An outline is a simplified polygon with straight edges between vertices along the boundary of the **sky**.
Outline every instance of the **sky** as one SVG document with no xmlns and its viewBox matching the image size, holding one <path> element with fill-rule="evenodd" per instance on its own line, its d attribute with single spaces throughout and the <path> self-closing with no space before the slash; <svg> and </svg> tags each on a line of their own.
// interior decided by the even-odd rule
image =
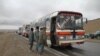
<svg viewBox="0 0 100 56">
<path fill-rule="evenodd" d="M 88 20 L 92 20 L 98 18 L 100 18 L 100 5 L 99 7 L 100 3 L 99 4 L 100 0 L 0 0 L 0 29 L 16 29 L 24 24 L 27 24 L 31 22 L 34 22 L 43 16 L 44 16 L 52 12 L 62 10 L 70 11 L 74 11 L 81 12 L 82 13 L 84 17 L 88 18 Z"/>
</svg>

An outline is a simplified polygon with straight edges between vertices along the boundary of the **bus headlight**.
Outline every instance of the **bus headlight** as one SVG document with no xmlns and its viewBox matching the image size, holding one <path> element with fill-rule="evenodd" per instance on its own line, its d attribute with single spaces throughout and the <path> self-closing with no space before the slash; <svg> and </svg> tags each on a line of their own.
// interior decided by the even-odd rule
<svg viewBox="0 0 100 56">
<path fill-rule="evenodd" d="M 66 40 L 66 37 L 64 36 L 59 37 L 60 40 Z"/>
<path fill-rule="evenodd" d="M 84 37 L 82 36 L 76 36 L 76 39 L 84 39 Z"/>
<path fill-rule="evenodd" d="M 60 39 L 64 39 L 64 37 L 60 37 Z"/>
<path fill-rule="evenodd" d="M 82 40 L 83 39 L 86 37 L 82 36 Z"/>
</svg>

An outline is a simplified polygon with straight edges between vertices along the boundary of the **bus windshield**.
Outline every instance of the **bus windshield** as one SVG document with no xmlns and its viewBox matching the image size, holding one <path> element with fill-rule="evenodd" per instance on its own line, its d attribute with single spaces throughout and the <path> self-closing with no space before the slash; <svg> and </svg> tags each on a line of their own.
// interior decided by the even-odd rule
<svg viewBox="0 0 100 56">
<path fill-rule="evenodd" d="M 83 28 L 82 25 L 82 16 L 73 15 L 69 16 L 65 16 L 59 15 L 58 17 L 57 15 L 57 19 L 56 23 L 57 21 L 56 25 L 57 23 L 57 28 L 60 29 L 79 29 Z"/>
</svg>

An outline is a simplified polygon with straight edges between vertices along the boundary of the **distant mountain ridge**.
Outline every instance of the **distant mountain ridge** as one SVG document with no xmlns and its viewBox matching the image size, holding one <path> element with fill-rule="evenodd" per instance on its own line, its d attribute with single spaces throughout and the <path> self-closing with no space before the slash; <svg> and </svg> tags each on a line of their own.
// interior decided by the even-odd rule
<svg viewBox="0 0 100 56">
<path fill-rule="evenodd" d="M 16 31 L 16 29 L 0 29 L 0 32 L 12 32 Z"/>
<path fill-rule="evenodd" d="M 100 18 L 92 20 L 89 20 L 87 24 L 84 25 L 84 30 L 85 28 L 86 33 L 93 33 L 99 30 L 100 32 Z"/>
</svg>

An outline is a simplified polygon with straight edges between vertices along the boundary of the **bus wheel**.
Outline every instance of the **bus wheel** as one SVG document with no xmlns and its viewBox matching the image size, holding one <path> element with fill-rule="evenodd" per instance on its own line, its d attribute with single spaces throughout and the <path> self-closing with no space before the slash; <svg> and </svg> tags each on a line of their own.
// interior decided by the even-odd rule
<svg viewBox="0 0 100 56">
<path fill-rule="evenodd" d="M 66 46 L 67 49 L 73 49 L 72 44 L 68 44 L 70 45 Z"/>
</svg>

